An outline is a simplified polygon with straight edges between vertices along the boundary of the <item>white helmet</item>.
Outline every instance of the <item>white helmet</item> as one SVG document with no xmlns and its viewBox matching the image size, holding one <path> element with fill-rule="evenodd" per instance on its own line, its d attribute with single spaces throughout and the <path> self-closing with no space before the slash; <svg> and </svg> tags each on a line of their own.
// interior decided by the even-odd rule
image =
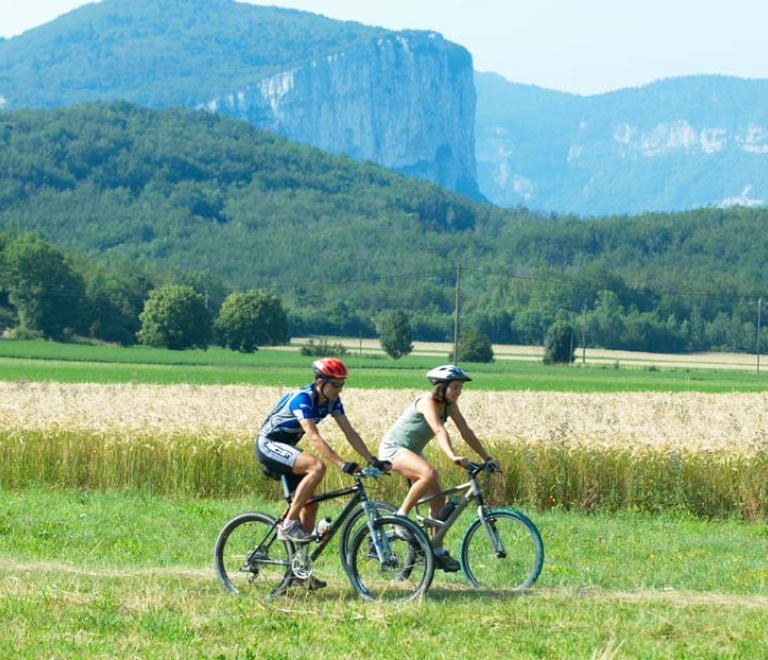
<svg viewBox="0 0 768 660">
<path fill-rule="evenodd" d="M 460 367 L 453 365 L 443 365 L 430 370 L 427 374 L 427 378 L 433 385 L 442 382 L 448 382 L 457 380 L 462 381 L 470 381 L 472 380 Z"/>
</svg>

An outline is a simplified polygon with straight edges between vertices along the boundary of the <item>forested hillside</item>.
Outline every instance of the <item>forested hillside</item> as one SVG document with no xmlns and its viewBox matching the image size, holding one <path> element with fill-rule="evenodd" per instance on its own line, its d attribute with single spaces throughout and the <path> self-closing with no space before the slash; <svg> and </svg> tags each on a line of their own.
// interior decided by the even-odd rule
<svg viewBox="0 0 768 660">
<path fill-rule="evenodd" d="M 444 339 L 451 334 L 457 269 L 460 264 L 462 324 L 476 327 L 499 343 L 538 343 L 554 320 L 564 318 L 581 330 L 585 320 L 589 345 L 673 351 L 711 349 L 754 350 L 758 298 L 768 292 L 763 275 L 768 254 L 763 228 L 768 211 L 741 208 L 596 219 L 550 216 L 474 203 L 431 184 L 408 179 L 377 166 L 292 143 L 232 119 L 179 109 L 147 110 L 125 103 L 84 105 L 48 111 L 0 112 L 0 245 L 31 229 L 63 247 L 89 283 L 99 280 L 99 273 L 132 281 L 134 295 L 147 288 L 146 282 L 176 280 L 194 284 L 216 306 L 229 289 L 265 288 L 280 297 L 289 313 L 292 333 L 375 335 L 375 318 L 383 309 L 407 309 L 417 339 Z"/>
<path fill-rule="evenodd" d="M 95 100 L 125 99 L 150 106 L 194 105 L 253 83 L 263 77 L 336 52 L 346 50 L 387 32 L 357 23 L 336 21 L 311 13 L 273 7 L 260 7 L 228 0 L 109 0 L 87 5 L 13 39 L 0 41 L 0 92 L 8 108 L 51 107 Z"/>
</svg>

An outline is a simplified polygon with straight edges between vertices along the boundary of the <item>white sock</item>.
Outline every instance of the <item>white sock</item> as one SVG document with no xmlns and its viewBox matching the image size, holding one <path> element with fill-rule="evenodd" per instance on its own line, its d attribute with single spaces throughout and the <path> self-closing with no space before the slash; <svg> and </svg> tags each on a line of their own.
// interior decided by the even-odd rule
<svg viewBox="0 0 768 660">
<path fill-rule="evenodd" d="M 395 515 L 400 516 L 407 517 L 408 515 L 401 507 L 396 513 Z"/>
</svg>

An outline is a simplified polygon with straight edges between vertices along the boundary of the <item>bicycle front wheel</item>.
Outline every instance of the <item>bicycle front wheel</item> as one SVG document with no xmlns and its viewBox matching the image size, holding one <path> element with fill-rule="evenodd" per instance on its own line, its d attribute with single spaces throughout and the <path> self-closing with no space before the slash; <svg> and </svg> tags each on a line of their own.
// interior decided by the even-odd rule
<svg viewBox="0 0 768 660">
<path fill-rule="evenodd" d="M 349 574 L 349 564 L 348 557 L 352 539 L 357 531 L 363 526 L 367 525 L 368 519 L 364 508 L 361 504 L 353 510 L 349 515 L 343 526 L 340 534 L 339 549 L 341 562 L 345 573 Z M 373 501 L 378 515 L 391 515 L 397 512 L 397 507 L 392 504 L 381 501 Z"/>
<path fill-rule="evenodd" d="M 266 514 L 258 513 L 244 513 L 229 521 L 220 532 L 215 545 L 214 554 L 214 563 L 218 577 L 225 589 L 234 594 L 243 595 L 270 596 L 281 592 L 288 586 L 290 575 L 289 549 L 287 542 L 277 539 L 276 519 Z"/>
<path fill-rule="evenodd" d="M 544 559 L 543 541 L 535 525 L 523 513 L 510 509 L 492 509 L 487 512 L 487 529 L 480 518 L 475 519 L 466 530 L 461 542 L 460 561 L 463 574 L 472 585 L 497 590 L 522 590 L 533 584 L 541 572 Z"/>
<path fill-rule="evenodd" d="M 372 534 L 368 524 L 361 527 L 355 534 L 351 541 L 348 555 L 349 569 L 348 574 L 354 590 L 366 600 L 378 600 L 387 602 L 400 602 L 412 600 L 424 594 L 430 586 L 434 572 L 434 558 L 430 542 L 422 530 L 412 521 L 398 517 L 389 516 L 379 518 L 374 522 Z M 377 543 L 382 553 L 381 557 L 376 547 Z"/>
</svg>

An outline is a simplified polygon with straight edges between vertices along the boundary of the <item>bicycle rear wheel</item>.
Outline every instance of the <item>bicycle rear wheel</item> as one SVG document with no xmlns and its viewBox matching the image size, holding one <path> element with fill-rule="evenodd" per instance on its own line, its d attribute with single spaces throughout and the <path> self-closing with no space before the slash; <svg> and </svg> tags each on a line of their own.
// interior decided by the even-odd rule
<svg viewBox="0 0 768 660">
<path fill-rule="evenodd" d="M 377 519 L 374 524 L 374 534 L 384 550 L 384 562 L 379 557 L 368 525 L 361 527 L 352 538 L 348 555 L 349 567 L 348 574 L 354 590 L 366 600 L 378 600 L 388 602 L 402 602 L 417 598 L 428 590 L 434 574 L 434 558 L 430 542 L 420 528 L 410 520 L 391 516 Z"/>
<path fill-rule="evenodd" d="M 349 563 L 348 558 L 351 545 L 351 540 L 361 527 L 367 525 L 368 520 L 364 509 L 362 504 L 353 510 L 349 515 L 343 526 L 340 534 L 339 549 L 341 563 L 345 573 L 349 574 Z M 397 512 L 397 508 L 395 505 L 381 501 L 372 501 L 379 515 L 391 515 Z"/>
<path fill-rule="evenodd" d="M 462 539 L 460 551 L 460 560 L 462 571 L 467 580 L 474 586 L 500 590 L 509 589 L 515 591 L 525 589 L 534 583 L 542 570 L 544 555 L 544 549 L 541 537 L 535 525 L 523 514 L 511 509 L 493 509 L 488 511 L 487 520 L 488 530 L 479 518 L 475 519 L 466 530 Z"/>
<path fill-rule="evenodd" d="M 215 545 L 214 554 L 214 563 L 218 577 L 225 589 L 234 594 L 243 595 L 270 596 L 281 592 L 289 585 L 290 571 L 289 550 L 287 542 L 277 539 L 276 519 L 266 514 L 258 513 L 244 513 L 229 521 L 220 532 Z"/>
</svg>

